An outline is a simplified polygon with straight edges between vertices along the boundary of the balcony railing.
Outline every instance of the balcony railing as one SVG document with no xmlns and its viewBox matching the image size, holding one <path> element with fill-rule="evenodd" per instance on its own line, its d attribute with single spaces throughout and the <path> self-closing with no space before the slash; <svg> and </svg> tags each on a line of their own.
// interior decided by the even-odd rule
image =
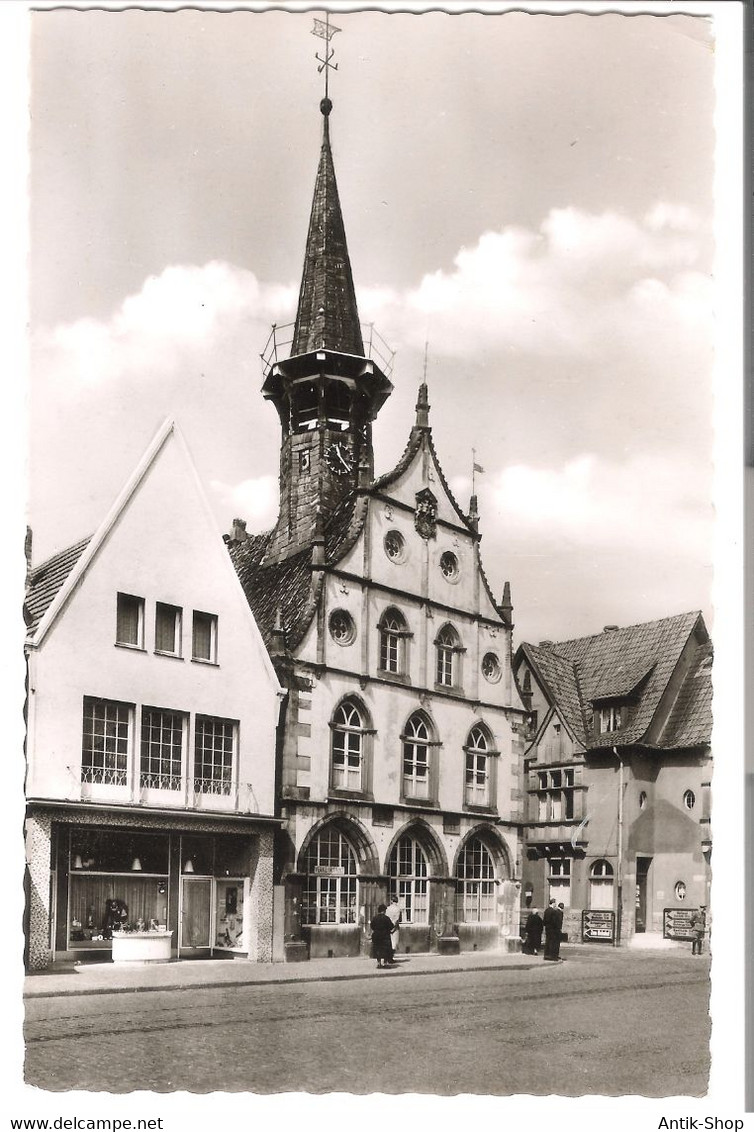
<svg viewBox="0 0 754 1132">
<path fill-rule="evenodd" d="M 219 778 L 194 777 L 193 782 L 193 789 L 196 794 L 209 795 L 221 795 L 230 796 L 232 791 L 232 781 Z"/>
<path fill-rule="evenodd" d="M 265 347 L 260 355 L 265 375 L 276 362 L 288 359 L 293 340 L 295 323 L 291 322 L 286 324 L 273 324 Z M 375 328 L 373 323 L 361 325 L 362 336 L 366 358 L 375 361 L 387 378 L 391 378 L 396 351 L 391 348 Z"/>
<path fill-rule="evenodd" d="M 127 770 L 123 768 L 87 766 L 82 766 L 81 771 L 81 782 L 88 784 L 123 786 L 127 786 Z"/>
</svg>

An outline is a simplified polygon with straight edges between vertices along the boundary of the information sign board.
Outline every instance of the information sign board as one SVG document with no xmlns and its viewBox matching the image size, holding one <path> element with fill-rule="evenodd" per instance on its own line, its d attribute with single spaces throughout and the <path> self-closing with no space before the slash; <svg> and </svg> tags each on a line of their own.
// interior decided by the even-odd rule
<svg viewBox="0 0 754 1132">
<path fill-rule="evenodd" d="M 664 908 L 663 913 L 663 938 L 675 940 L 690 941 L 694 940 L 694 931 L 690 924 L 691 915 L 699 910 L 695 908 Z"/>
<path fill-rule="evenodd" d="M 615 912 L 611 910 L 583 910 L 582 915 L 582 942 L 591 942 L 613 943 L 615 939 Z"/>
</svg>

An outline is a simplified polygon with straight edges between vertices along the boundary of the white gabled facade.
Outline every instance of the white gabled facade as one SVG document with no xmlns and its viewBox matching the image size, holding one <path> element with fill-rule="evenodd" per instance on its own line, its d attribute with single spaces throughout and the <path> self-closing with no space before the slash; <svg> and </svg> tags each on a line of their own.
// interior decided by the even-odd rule
<svg viewBox="0 0 754 1132">
<path fill-rule="evenodd" d="M 268 959 L 271 953 L 272 843 L 275 805 L 274 754 L 281 690 L 261 637 L 223 543 L 183 437 L 174 422 L 166 420 L 105 519 L 50 600 L 28 639 L 27 799 L 30 882 L 29 964 L 44 966 L 50 952 L 89 954 L 108 945 L 100 936 L 106 900 L 111 896 L 129 905 L 130 922 L 154 920 L 172 935 L 173 953 L 199 954 L 216 946 L 222 935 L 228 950 Z M 30 573 L 30 593 L 49 587 L 44 564 Z M 232 873 L 236 888 L 220 878 Z"/>
</svg>

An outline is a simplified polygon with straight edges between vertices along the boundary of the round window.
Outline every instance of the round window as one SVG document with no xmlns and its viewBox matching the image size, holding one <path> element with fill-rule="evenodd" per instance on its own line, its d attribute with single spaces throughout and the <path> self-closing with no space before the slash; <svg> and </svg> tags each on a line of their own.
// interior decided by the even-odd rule
<svg viewBox="0 0 754 1132">
<path fill-rule="evenodd" d="M 675 896 L 678 901 L 683 901 L 686 897 L 686 884 L 682 881 L 678 881 L 675 885 L 674 890 Z"/>
<path fill-rule="evenodd" d="M 639 805 L 639 809 L 642 810 L 645 808 L 647 800 L 647 795 L 645 791 L 641 791 L 639 795 L 638 803 Z"/>
<path fill-rule="evenodd" d="M 693 791 L 687 789 L 683 796 L 683 801 L 685 806 L 690 810 L 694 808 L 696 801 L 695 795 Z"/>
<path fill-rule="evenodd" d="M 329 631 L 334 641 L 340 645 L 346 645 L 351 643 L 354 639 L 356 635 L 355 625 L 352 618 L 348 612 L 339 608 L 331 614 L 329 620 Z"/>
<path fill-rule="evenodd" d="M 443 577 L 450 582 L 455 582 L 459 575 L 459 564 L 456 555 L 449 551 L 445 551 L 440 558 L 440 567 Z"/>
<path fill-rule="evenodd" d="M 405 557 L 405 541 L 401 533 L 396 530 L 389 530 L 385 536 L 384 541 L 384 547 L 387 557 L 392 561 L 396 563 L 402 562 Z"/>
<path fill-rule="evenodd" d="M 481 666 L 483 675 L 485 679 L 492 683 L 496 683 L 501 678 L 501 669 L 499 660 L 496 654 L 490 652 L 484 655 Z"/>
</svg>

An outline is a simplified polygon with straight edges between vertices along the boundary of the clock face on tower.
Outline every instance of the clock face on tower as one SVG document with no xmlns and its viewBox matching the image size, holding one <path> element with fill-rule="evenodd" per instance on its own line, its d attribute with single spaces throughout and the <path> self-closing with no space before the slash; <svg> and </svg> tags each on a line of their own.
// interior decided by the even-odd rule
<svg viewBox="0 0 754 1132">
<path fill-rule="evenodd" d="M 354 466 L 354 457 L 353 452 L 350 446 L 342 442 L 338 441 L 331 444 L 325 449 L 324 457 L 328 467 L 333 474 L 340 475 L 346 475 L 350 473 Z"/>
</svg>

